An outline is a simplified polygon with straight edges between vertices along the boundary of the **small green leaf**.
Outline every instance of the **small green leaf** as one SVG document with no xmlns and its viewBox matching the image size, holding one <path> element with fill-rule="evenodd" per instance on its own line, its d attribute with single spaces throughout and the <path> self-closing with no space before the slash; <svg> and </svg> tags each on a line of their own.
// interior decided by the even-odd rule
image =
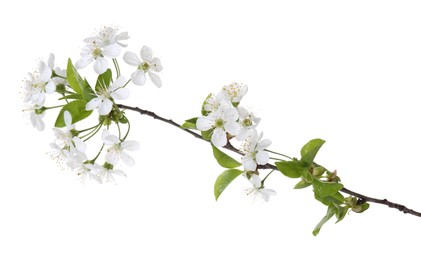
<svg viewBox="0 0 421 260">
<path fill-rule="evenodd" d="M 96 95 L 86 79 L 84 79 L 82 83 L 82 89 L 83 93 L 82 94 L 84 99 L 89 102 L 92 98 L 93 99 Z"/>
<path fill-rule="evenodd" d="M 279 162 L 275 162 L 275 164 L 279 171 L 283 173 L 286 176 L 292 178 L 298 178 L 302 177 L 305 172 L 308 172 L 308 166 L 304 163 L 300 161 L 283 161 Z"/>
<path fill-rule="evenodd" d="M 67 80 L 71 88 L 77 93 L 82 95 L 83 91 L 82 90 L 82 79 L 78 73 L 76 69 L 73 65 L 71 60 L 69 57 L 67 67 Z"/>
<path fill-rule="evenodd" d="M 315 193 L 314 192 L 314 197 L 319 201 L 325 205 L 328 206 L 333 203 L 336 204 L 340 204 L 344 203 L 345 199 L 341 193 L 338 192 L 328 196 L 322 197 Z"/>
<path fill-rule="evenodd" d="M 64 96 L 61 98 L 58 99 L 60 100 L 62 100 L 67 99 L 65 100 L 72 99 L 82 99 L 82 95 L 78 94 L 71 94 Z"/>
<path fill-rule="evenodd" d="M 102 90 L 100 89 L 108 88 L 109 84 L 110 85 L 112 77 L 112 73 L 111 69 L 107 69 L 105 72 L 99 75 L 96 82 L 95 89 L 96 92 L 100 92 Z"/>
<path fill-rule="evenodd" d="M 329 206 L 326 214 L 316 226 L 312 232 L 314 236 L 317 236 L 320 231 L 322 227 L 335 213 L 335 211 L 336 211 L 334 206 Z"/>
<path fill-rule="evenodd" d="M 237 177 L 242 174 L 242 171 L 237 169 L 229 169 L 220 174 L 216 180 L 214 187 L 214 192 L 215 198 L 217 201 L 219 197 L 228 185 Z"/>
<path fill-rule="evenodd" d="M 205 131 L 201 131 L 202 136 L 205 140 L 210 141 L 212 136 L 213 130 L 214 129 L 212 129 Z"/>
<path fill-rule="evenodd" d="M 182 126 L 181 124 L 181 128 L 186 129 L 196 129 L 194 130 L 198 129 L 196 127 L 196 122 L 198 118 L 196 116 L 195 118 L 191 118 L 187 120 L 185 120 L 185 122 Z"/>
<path fill-rule="evenodd" d="M 320 139 L 315 139 L 311 140 L 306 144 L 302 147 L 301 152 L 301 156 L 302 156 L 301 160 L 309 165 L 311 165 L 312 164 L 315 157 L 321 147 L 325 142 L 324 140 Z"/>
<path fill-rule="evenodd" d="M 64 115 L 64 111 L 69 111 L 72 117 L 72 122 L 73 124 L 86 118 L 92 113 L 92 110 L 87 111 L 85 109 L 87 102 L 84 100 L 76 100 L 65 105 L 61 110 L 57 118 L 55 123 L 55 127 L 65 127 Z"/>
<path fill-rule="evenodd" d="M 338 192 L 339 190 L 343 188 L 343 185 L 339 183 L 337 183 L 323 182 L 316 178 L 313 181 L 313 188 L 315 193 L 321 197 L 324 197 L 332 195 Z"/>
<path fill-rule="evenodd" d="M 300 189 L 305 188 L 311 185 L 311 183 L 309 183 L 303 180 L 299 181 L 294 187 L 294 189 Z"/>
<path fill-rule="evenodd" d="M 335 204 L 334 205 L 336 209 L 336 213 L 335 214 L 337 219 L 336 223 L 337 223 L 344 219 L 349 208 L 350 207 L 345 207 Z"/>
<path fill-rule="evenodd" d="M 241 163 L 240 163 L 231 157 L 221 151 L 212 144 L 211 144 L 214 156 L 217 161 L 222 167 L 232 169 L 230 168 L 235 168 L 241 166 Z"/>
</svg>

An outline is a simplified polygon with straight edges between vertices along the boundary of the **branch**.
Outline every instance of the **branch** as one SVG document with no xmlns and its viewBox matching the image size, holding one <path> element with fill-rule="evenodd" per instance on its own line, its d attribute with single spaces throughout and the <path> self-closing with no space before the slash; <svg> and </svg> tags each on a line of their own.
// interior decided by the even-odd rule
<svg viewBox="0 0 421 260">
<path fill-rule="evenodd" d="M 344 187 L 340 191 L 347 194 L 357 197 L 360 201 L 362 203 L 366 202 L 370 202 L 385 205 L 391 207 L 389 208 L 394 208 L 406 214 L 410 214 L 421 218 L 421 213 L 408 208 L 406 206 L 383 199 L 383 200 L 370 197 L 366 196 L 350 190 Z M 118 108 L 134 111 L 139 113 L 143 115 L 146 115 L 163 122 L 167 123 L 176 127 L 192 135 L 197 138 L 206 142 L 210 141 L 206 140 L 200 135 L 188 129 L 182 128 L 180 124 L 177 123 L 170 119 L 162 118 L 164 117 L 159 116 L 153 112 L 136 107 L 133 107 L 121 104 L 117 104 Z M 243 153 L 229 143 L 222 148 L 232 151 L 240 155 L 243 155 Z M 271 164 L 268 164 L 259 166 L 260 169 L 269 169 L 278 170 L 276 166 Z"/>
</svg>

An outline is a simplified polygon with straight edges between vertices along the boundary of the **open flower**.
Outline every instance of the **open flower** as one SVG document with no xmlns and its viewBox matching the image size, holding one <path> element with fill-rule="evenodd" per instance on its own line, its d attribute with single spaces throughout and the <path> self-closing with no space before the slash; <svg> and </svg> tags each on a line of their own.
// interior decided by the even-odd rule
<svg viewBox="0 0 421 260">
<path fill-rule="evenodd" d="M 261 140 L 264 133 L 257 135 L 257 131 L 253 130 L 250 135 L 245 141 L 243 145 L 242 150 L 244 152 L 244 156 L 242 158 L 242 162 L 244 167 L 246 171 L 255 171 L 258 165 L 264 165 L 268 163 L 269 159 L 269 155 L 265 150 L 272 142 L 268 139 Z"/>
<path fill-rule="evenodd" d="M 110 113 L 112 109 L 113 103 L 113 99 L 117 99 L 119 100 L 128 98 L 129 94 L 129 90 L 122 87 L 126 83 L 125 77 L 121 76 L 115 80 L 109 87 L 102 84 L 97 92 L 97 96 L 91 100 L 86 104 L 86 110 L 92 110 L 98 108 L 99 115 L 106 115 Z"/>
<path fill-rule="evenodd" d="M 64 111 L 64 120 L 66 127 L 65 131 L 62 130 L 57 128 L 53 128 L 53 131 L 57 139 L 56 143 L 57 142 L 59 146 L 69 149 L 71 153 L 73 153 L 75 149 L 80 153 L 84 153 L 86 149 L 86 145 L 85 144 L 79 137 L 75 136 L 74 137 L 73 131 L 75 127 L 72 123 L 72 117 L 69 111 L 65 110 L 67 111 Z"/>
<path fill-rule="evenodd" d="M 113 58 L 117 57 L 120 53 L 121 49 L 120 45 L 117 44 L 107 45 L 103 47 L 97 43 L 93 42 L 86 45 L 81 54 L 82 57 L 75 64 L 77 69 L 84 68 L 94 61 L 94 70 L 97 74 L 101 74 L 105 72 L 108 67 L 108 63 L 107 58 Z"/>
<path fill-rule="evenodd" d="M 120 158 L 125 164 L 132 167 L 135 163 L 134 159 L 127 154 L 126 151 L 134 151 L 139 149 L 139 143 L 136 141 L 122 141 L 116 136 L 111 134 L 108 130 L 103 130 L 102 137 L 104 144 L 110 146 L 107 150 L 106 158 L 106 162 L 111 163 L 109 164 L 115 165 L 119 162 Z"/>
<path fill-rule="evenodd" d="M 237 122 L 238 118 L 238 113 L 236 109 L 231 107 L 227 108 L 220 107 L 217 111 L 206 116 L 199 117 L 196 122 L 196 126 L 198 130 L 205 131 L 213 129 L 212 133 L 211 142 L 216 146 L 223 146 L 227 144 L 227 133 L 228 133 L 234 136 L 240 132 L 240 126 Z"/>
<path fill-rule="evenodd" d="M 42 60 L 39 64 L 38 73 L 29 73 L 27 78 L 24 83 L 25 95 L 24 102 L 30 102 L 33 104 L 41 106 L 45 103 L 45 93 L 49 94 L 54 93 L 56 89 L 56 85 L 52 77 L 52 69 L 48 66 Z"/>
<path fill-rule="evenodd" d="M 271 196 L 276 195 L 276 191 L 275 191 L 271 189 L 266 189 L 262 186 L 262 182 L 259 176 L 255 174 L 252 174 L 249 180 L 253 187 L 245 189 L 245 193 L 253 198 L 254 202 L 255 201 L 260 198 L 267 202 L 269 201 L 270 197 Z"/>
<path fill-rule="evenodd" d="M 242 141 L 252 134 L 251 132 L 257 127 L 260 122 L 261 119 L 257 117 L 252 113 L 247 110 L 246 108 L 242 107 L 237 107 L 237 110 L 239 114 L 239 122 L 241 126 L 241 130 L 239 134 L 236 137 L 237 140 Z"/>
<path fill-rule="evenodd" d="M 104 180 L 107 182 L 115 182 L 113 175 L 117 175 L 126 177 L 126 175 L 123 171 L 119 170 L 114 170 L 113 168 L 114 166 L 106 162 L 101 166 L 97 164 L 87 164 L 84 166 L 90 170 L 90 174 L 94 174 L 92 175 L 96 177 L 94 178 L 100 182 Z"/>
<path fill-rule="evenodd" d="M 128 33 L 126 32 L 118 33 L 118 28 L 103 26 L 94 37 L 88 37 L 83 41 L 89 44 L 95 43 L 99 45 L 100 46 L 104 47 L 108 45 L 118 44 L 122 47 L 127 47 L 127 44 L 121 43 L 120 41 L 129 39 Z"/>
<path fill-rule="evenodd" d="M 233 82 L 235 83 L 232 83 L 223 87 L 221 91 L 222 95 L 228 100 L 233 103 L 239 103 L 246 93 L 247 93 L 248 89 L 247 85 L 244 85 L 239 83 Z"/>
<path fill-rule="evenodd" d="M 136 71 L 132 73 L 131 78 L 132 82 L 137 85 L 141 86 L 145 84 L 146 80 L 145 74 L 147 73 L 152 82 L 158 87 L 162 87 L 162 82 L 159 76 L 152 72 L 158 72 L 162 71 L 163 67 L 162 68 L 161 62 L 159 58 L 154 58 L 151 50 L 148 46 L 143 46 L 141 50 L 140 55 L 141 59 L 134 53 L 129 51 L 125 53 L 123 57 L 124 61 L 130 65 L 137 67 Z"/>
<path fill-rule="evenodd" d="M 45 114 L 45 110 L 41 112 L 41 106 L 37 105 L 26 105 L 24 109 L 22 110 L 24 111 L 26 116 L 30 115 L 29 116 L 30 121 L 33 127 L 40 131 L 43 131 L 45 128 L 45 123 L 43 122 L 43 118 Z"/>
</svg>

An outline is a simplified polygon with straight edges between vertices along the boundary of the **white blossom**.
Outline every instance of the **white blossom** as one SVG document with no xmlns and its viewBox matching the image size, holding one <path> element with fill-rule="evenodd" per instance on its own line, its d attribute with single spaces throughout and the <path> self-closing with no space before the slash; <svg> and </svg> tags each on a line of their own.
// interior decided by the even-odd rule
<svg viewBox="0 0 421 260">
<path fill-rule="evenodd" d="M 208 96 L 203 105 L 203 109 L 209 114 L 214 112 L 218 110 L 221 106 L 223 109 L 226 108 L 231 107 L 231 105 L 228 100 L 226 100 L 224 96 L 220 93 L 216 94 L 218 95 L 214 95 L 212 94 Z"/>
<path fill-rule="evenodd" d="M 261 119 L 257 117 L 252 113 L 247 110 L 246 108 L 242 107 L 237 107 L 237 110 L 239 114 L 239 122 L 241 126 L 241 130 L 239 134 L 236 137 L 237 140 L 241 141 L 245 140 L 248 136 L 252 134 L 251 132 L 257 127 L 260 122 Z"/>
<path fill-rule="evenodd" d="M 116 58 L 120 53 L 121 49 L 120 45 L 116 44 L 102 46 L 96 42 L 94 42 L 86 45 L 81 54 L 82 57 L 75 64 L 77 69 L 81 69 L 87 67 L 90 63 L 94 62 L 94 70 L 97 74 L 101 74 L 105 72 L 108 67 L 108 63 L 107 58 Z"/>
<path fill-rule="evenodd" d="M 121 46 L 122 47 L 127 47 L 127 45 L 119 41 L 121 41 L 129 39 L 128 33 L 126 32 L 118 33 L 118 28 L 103 26 L 98 32 L 95 36 L 84 39 L 84 43 L 85 42 L 89 44 L 95 43 L 100 46 L 103 47 L 110 45 L 117 44 Z"/>
<path fill-rule="evenodd" d="M 103 163 L 105 164 L 101 166 L 97 164 L 86 164 L 85 167 L 87 167 L 95 177 L 96 178 L 101 182 L 105 180 L 107 182 L 115 182 L 113 175 L 117 175 L 126 177 L 126 175 L 123 171 L 119 170 L 115 170 L 113 169 L 113 165 L 107 163 Z"/>
<path fill-rule="evenodd" d="M 245 193 L 249 196 L 251 196 L 254 202 L 255 201 L 261 199 L 262 199 L 267 202 L 269 201 L 270 197 L 271 196 L 276 195 L 276 191 L 275 191 L 271 189 L 265 189 L 262 185 L 262 184 L 261 180 L 259 176 L 255 174 L 252 174 L 249 180 L 253 187 L 245 189 Z"/>
<path fill-rule="evenodd" d="M 228 100 L 233 103 L 239 103 L 246 93 L 247 93 L 248 89 L 247 85 L 244 85 L 239 83 L 233 82 L 235 83 L 232 83 L 223 87 L 221 91 L 222 95 Z"/>
<path fill-rule="evenodd" d="M 104 144 L 109 146 L 107 150 L 106 157 L 106 162 L 111 163 L 109 164 L 116 165 L 120 159 L 128 166 L 133 166 L 135 163 L 134 159 L 127 154 L 126 151 L 134 151 L 139 149 L 139 143 L 136 141 L 122 141 L 116 136 L 111 134 L 108 130 L 103 130 L 102 137 Z"/>
<path fill-rule="evenodd" d="M 125 53 L 123 57 L 124 61 L 130 65 L 137 67 L 136 71 L 132 73 L 131 78 L 132 82 L 137 85 L 141 86 L 145 84 L 146 80 L 145 74 L 147 73 L 152 82 L 158 87 L 162 87 L 162 82 L 159 76 L 153 72 L 158 72 L 162 71 L 163 67 L 162 68 L 161 62 L 159 58 L 154 58 L 151 50 L 148 46 L 143 46 L 141 50 L 140 55 L 141 59 L 134 53 L 129 51 Z"/>
<path fill-rule="evenodd" d="M 45 94 L 49 94 L 54 93 L 56 89 L 56 85 L 52 77 L 52 69 L 48 66 L 42 60 L 39 64 L 38 73 L 28 73 L 28 78 L 24 82 L 24 87 L 25 93 L 24 102 L 29 102 L 36 105 L 42 106 L 45 101 Z"/>
<path fill-rule="evenodd" d="M 231 107 L 229 108 L 224 108 L 220 107 L 217 111 L 206 116 L 199 117 L 196 122 L 196 126 L 198 130 L 205 131 L 213 129 L 212 132 L 211 142 L 216 146 L 223 146 L 227 144 L 227 133 L 228 133 L 234 136 L 240 132 L 240 126 L 237 121 L 238 119 L 238 113 L 236 109 Z"/>
<path fill-rule="evenodd" d="M 244 153 L 242 160 L 243 165 L 246 171 L 255 171 L 258 165 L 263 165 L 267 164 L 269 160 L 269 156 L 268 152 L 264 151 L 272 142 L 268 139 L 261 140 L 264 133 L 257 135 L 257 130 L 252 130 L 251 135 L 247 137 L 247 138 L 243 144 L 242 149 L 241 149 Z"/>
<path fill-rule="evenodd" d="M 64 131 L 60 129 L 56 128 L 53 128 L 53 131 L 57 139 L 58 145 L 62 147 L 69 148 L 71 153 L 73 153 L 74 149 L 82 153 L 84 153 L 86 149 L 86 145 L 85 144 L 79 137 L 75 136 L 74 137 L 73 131 L 75 127 L 72 123 L 72 117 L 69 111 L 65 110 L 67 111 L 64 111 L 64 120 L 66 127 Z"/>
<path fill-rule="evenodd" d="M 109 87 L 101 85 L 97 92 L 97 96 L 91 100 L 86 104 L 86 110 L 92 110 L 98 108 L 99 115 L 106 115 L 110 113 L 112 109 L 113 103 L 113 99 L 119 100 L 128 98 L 129 94 L 129 90 L 122 87 L 126 83 L 125 77 L 121 76 L 115 80 Z"/>
<path fill-rule="evenodd" d="M 23 110 L 27 116 L 28 114 L 29 116 L 30 122 L 34 128 L 35 128 L 40 131 L 43 131 L 45 128 L 45 123 L 43 122 L 43 118 L 45 115 L 45 111 L 41 112 L 40 111 L 40 110 L 42 106 L 36 105 L 27 105 Z"/>
</svg>

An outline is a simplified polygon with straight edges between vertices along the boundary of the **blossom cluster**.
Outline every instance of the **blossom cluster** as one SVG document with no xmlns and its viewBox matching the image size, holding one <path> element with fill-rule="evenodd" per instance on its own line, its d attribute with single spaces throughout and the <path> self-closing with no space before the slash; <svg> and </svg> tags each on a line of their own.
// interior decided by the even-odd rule
<svg viewBox="0 0 421 260">
<path fill-rule="evenodd" d="M 65 71 L 54 65 L 55 57 L 52 53 L 47 62 L 40 61 L 37 70 L 29 74 L 23 84 L 23 100 L 26 107 L 24 111 L 28 112 L 31 124 L 40 131 L 45 129 L 44 117 L 47 111 L 60 108 L 53 130 L 55 140 L 49 145 L 52 149 L 51 156 L 63 166 L 67 167 L 74 171 L 83 179 L 89 178 L 99 181 L 114 181 L 113 175 L 125 176 L 124 172 L 114 168 L 121 162 L 128 166 L 133 166 L 136 161 L 126 152 L 139 150 L 139 142 L 127 140 L 130 129 L 130 123 L 124 112 L 117 106 L 116 101 L 128 98 L 130 94 L 127 86 L 131 82 L 140 86 L 146 84 L 146 73 L 154 85 L 158 87 L 162 87 L 162 81 L 156 73 L 162 71 L 162 66 L 159 58 L 153 57 L 152 49 L 144 45 L 140 51 L 140 59 L 134 52 L 126 51 L 122 58 L 127 64 L 135 66 L 128 81 L 121 73 L 117 58 L 121 55 L 122 49 L 128 46 L 126 42 L 129 38 L 128 32 L 119 32 L 119 28 L 109 27 L 101 27 L 94 36 L 84 39 L 85 46 L 82 50 L 80 59 L 73 65 L 70 58 Z M 83 80 L 78 71 L 89 66 L 93 63 L 93 70 L 98 76 L 95 87 L 91 87 L 87 79 Z M 98 151 L 89 153 L 86 142 L 98 133 L 101 137 Z M 60 103 L 51 106 L 46 102 L 47 96 L 53 96 L 57 95 L 55 101 Z M 91 119 L 85 121 L 89 127 L 76 127 L 76 123 L 87 118 Z M 115 77 L 112 77 L 112 70 L 109 64 L 114 64 Z M 102 164 L 97 163 L 101 154 L 104 160 Z M 89 116 L 96 110 L 99 116 Z M 125 134 L 121 133 L 124 125 L 127 130 Z M 119 133 L 113 133 L 116 129 Z"/>
<path fill-rule="evenodd" d="M 224 147 L 234 138 L 238 141 L 242 142 L 240 150 L 243 154 L 242 159 L 242 163 L 244 170 L 244 176 L 251 182 L 252 188 L 247 189 L 246 193 L 254 197 L 259 196 L 268 201 L 270 195 L 276 195 L 275 191 L 264 188 L 264 183 L 259 176 L 258 165 L 266 165 L 269 161 L 269 155 L 266 150 L 271 144 L 270 139 L 263 139 L 263 133 L 259 134 L 256 128 L 259 124 L 261 119 L 255 115 L 245 107 L 240 105 L 242 99 L 247 93 L 248 89 L 247 85 L 234 82 L 223 87 L 216 95 L 210 94 L 203 103 L 202 110 L 202 116 L 198 117 L 196 121 L 196 128 L 201 131 L 206 135 L 210 136 L 210 140 L 213 145 L 217 147 Z"/>
</svg>

